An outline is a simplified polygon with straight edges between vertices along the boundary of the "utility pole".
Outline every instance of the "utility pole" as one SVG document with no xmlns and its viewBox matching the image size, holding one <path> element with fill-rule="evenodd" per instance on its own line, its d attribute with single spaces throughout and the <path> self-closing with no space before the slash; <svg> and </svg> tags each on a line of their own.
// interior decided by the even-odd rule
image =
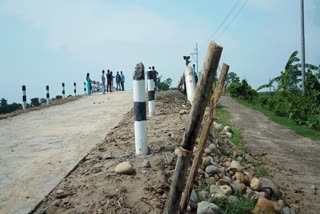
<svg viewBox="0 0 320 214">
<path fill-rule="evenodd" d="M 198 67 L 198 54 L 199 56 L 198 47 L 198 43 L 196 43 L 196 48 L 193 50 L 196 52 L 189 54 L 192 55 L 196 62 L 197 72 L 196 70 L 197 74 L 199 72 Z"/>
<path fill-rule="evenodd" d="M 304 0 L 301 0 L 301 18 L 301 47 L 302 59 L 301 57 L 302 65 L 302 94 L 304 97 L 305 93 L 305 41 L 304 24 Z"/>
</svg>

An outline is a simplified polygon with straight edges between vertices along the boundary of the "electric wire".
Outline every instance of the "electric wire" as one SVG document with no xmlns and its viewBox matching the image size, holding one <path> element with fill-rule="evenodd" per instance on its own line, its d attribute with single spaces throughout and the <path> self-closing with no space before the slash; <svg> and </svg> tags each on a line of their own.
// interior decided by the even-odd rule
<svg viewBox="0 0 320 214">
<path fill-rule="evenodd" d="M 240 2 L 240 0 L 237 0 L 231 9 L 222 22 L 216 30 L 208 39 L 209 40 L 218 32 L 228 19 L 231 15 L 235 9 L 236 9 Z"/>
</svg>

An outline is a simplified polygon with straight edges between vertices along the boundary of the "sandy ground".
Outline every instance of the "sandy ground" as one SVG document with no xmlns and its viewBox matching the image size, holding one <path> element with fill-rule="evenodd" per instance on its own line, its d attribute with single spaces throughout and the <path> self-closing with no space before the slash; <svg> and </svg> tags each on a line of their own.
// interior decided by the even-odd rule
<svg viewBox="0 0 320 214">
<path fill-rule="evenodd" d="M 98 143 L 103 141 L 106 135 L 123 117 L 133 106 L 132 99 L 132 93 L 128 92 L 118 92 L 110 94 L 104 95 L 99 94 L 83 97 L 75 101 L 64 104 L 26 113 L 0 121 L 0 213 L 27 213 L 56 186 L 67 173 Z"/>
<path fill-rule="evenodd" d="M 285 195 L 286 200 L 293 209 L 295 213 L 301 213 L 306 214 L 313 213 L 315 214 L 320 212 L 320 202 L 319 191 L 316 195 L 311 187 L 315 184 L 319 190 L 320 187 L 320 142 L 316 142 L 297 135 L 294 132 L 272 122 L 261 113 L 250 109 L 239 104 L 229 97 L 223 97 L 221 104 L 231 113 L 233 125 L 241 130 L 243 136 L 249 147 L 253 153 L 264 156 L 262 164 L 268 168 L 273 178 L 280 186 Z"/>
<path fill-rule="evenodd" d="M 79 164 L 41 203 L 32 213 L 125 213 L 162 213 L 168 193 L 170 183 L 169 179 L 171 176 L 175 167 L 175 161 L 169 162 L 166 156 L 174 156 L 172 152 L 181 140 L 188 112 L 179 114 L 186 97 L 177 91 L 167 91 L 156 95 L 156 116 L 147 119 L 148 129 L 148 140 L 150 155 L 143 157 L 135 156 L 133 121 L 133 111 L 130 111 L 116 127 L 109 132 L 105 141 L 95 147 Z M 117 165 L 124 161 L 130 161 L 133 165 L 136 172 L 131 175 L 122 175 L 116 174 L 114 170 Z M 142 167 L 143 160 L 148 160 L 150 164 L 149 168 Z"/>
</svg>

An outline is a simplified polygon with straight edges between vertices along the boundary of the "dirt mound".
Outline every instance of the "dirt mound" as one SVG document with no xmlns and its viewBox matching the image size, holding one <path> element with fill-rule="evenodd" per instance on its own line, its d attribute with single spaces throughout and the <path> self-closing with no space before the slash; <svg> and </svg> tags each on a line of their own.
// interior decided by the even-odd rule
<svg viewBox="0 0 320 214">
<path fill-rule="evenodd" d="M 148 139 L 150 150 L 150 155 L 143 157 L 139 157 L 135 156 L 134 134 L 133 123 L 133 111 L 130 111 L 125 117 L 107 136 L 105 141 L 94 148 L 77 166 L 31 213 L 161 213 L 164 207 L 169 187 L 169 178 L 172 174 L 174 169 L 174 162 L 170 162 L 170 155 L 181 140 L 187 115 L 186 112 L 182 114 L 180 111 L 185 99 L 183 95 L 177 91 L 168 91 L 168 92 L 157 94 L 157 99 L 156 108 L 157 116 L 153 118 L 148 118 Z M 135 171 L 133 175 L 118 175 L 114 170 L 117 165 L 124 161 L 128 161 L 133 164 Z M 148 160 L 151 167 L 143 167 L 143 160 Z"/>
</svg>

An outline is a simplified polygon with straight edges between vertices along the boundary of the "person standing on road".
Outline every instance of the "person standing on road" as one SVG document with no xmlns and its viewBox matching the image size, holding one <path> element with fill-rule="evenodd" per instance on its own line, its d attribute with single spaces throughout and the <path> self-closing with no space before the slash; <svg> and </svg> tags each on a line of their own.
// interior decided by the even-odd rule
<svg viewBox="0 0 320 214">
<path fill-rule="evenodd" d="M 103 69 L 102 72 L 101 78 L 102 84 L 102 94 L 105 94 L 106 89 L 105 80 L 105 72 Z"/>
<path fill-rule="evenodd" d="M 116 77 L 117 91 L 119 91 L 119 88 L 121 91 L 120 87 L 121 89 L 120 82 L 121 82 L 120 79 L 121 79 L 120 76 L 119 71 L 117 71 Z"/>
<path fill-rule="evenodd" d="M 154 66 L 152 66 L 153 80 L 154 78 L 155 86 L 155 91 L 159 90 L 158 89 L 158 85 L 157 80 L 158 72 L 156 71 Z"/>
<path fill-rule="evenodd" d="M 86 84 L 88 95 L 91 95 L 92 91 L 92 89 L 90 75 L 91 74 L 87 73 L 86 80 Z"/>
<path fill-rule="evenodd" d="M 112 75 L 114 74 L 113 73 L 111 70 L 110 74 L 111 82 L 111 87 L 110 91 L 111 93 L 114 88 L 113 85 L 113 79 L 116 77 Z M 112 90 L 111 91 L 111 89 L 112 89 Z"/>
<path fill-rule="evenodd" d="M 125 77 L 122 71 L 120 73 L 120 79 L 122 91 L 126 90 L 124 88 Z"/>
<path fill-rule="evenodd" d="M 107 92 L 111 92 L 111 81 L 110 74 L 110 70 L 107 70 L 107 75 L 106 73 L 107 81 Z"/>
</svg>

